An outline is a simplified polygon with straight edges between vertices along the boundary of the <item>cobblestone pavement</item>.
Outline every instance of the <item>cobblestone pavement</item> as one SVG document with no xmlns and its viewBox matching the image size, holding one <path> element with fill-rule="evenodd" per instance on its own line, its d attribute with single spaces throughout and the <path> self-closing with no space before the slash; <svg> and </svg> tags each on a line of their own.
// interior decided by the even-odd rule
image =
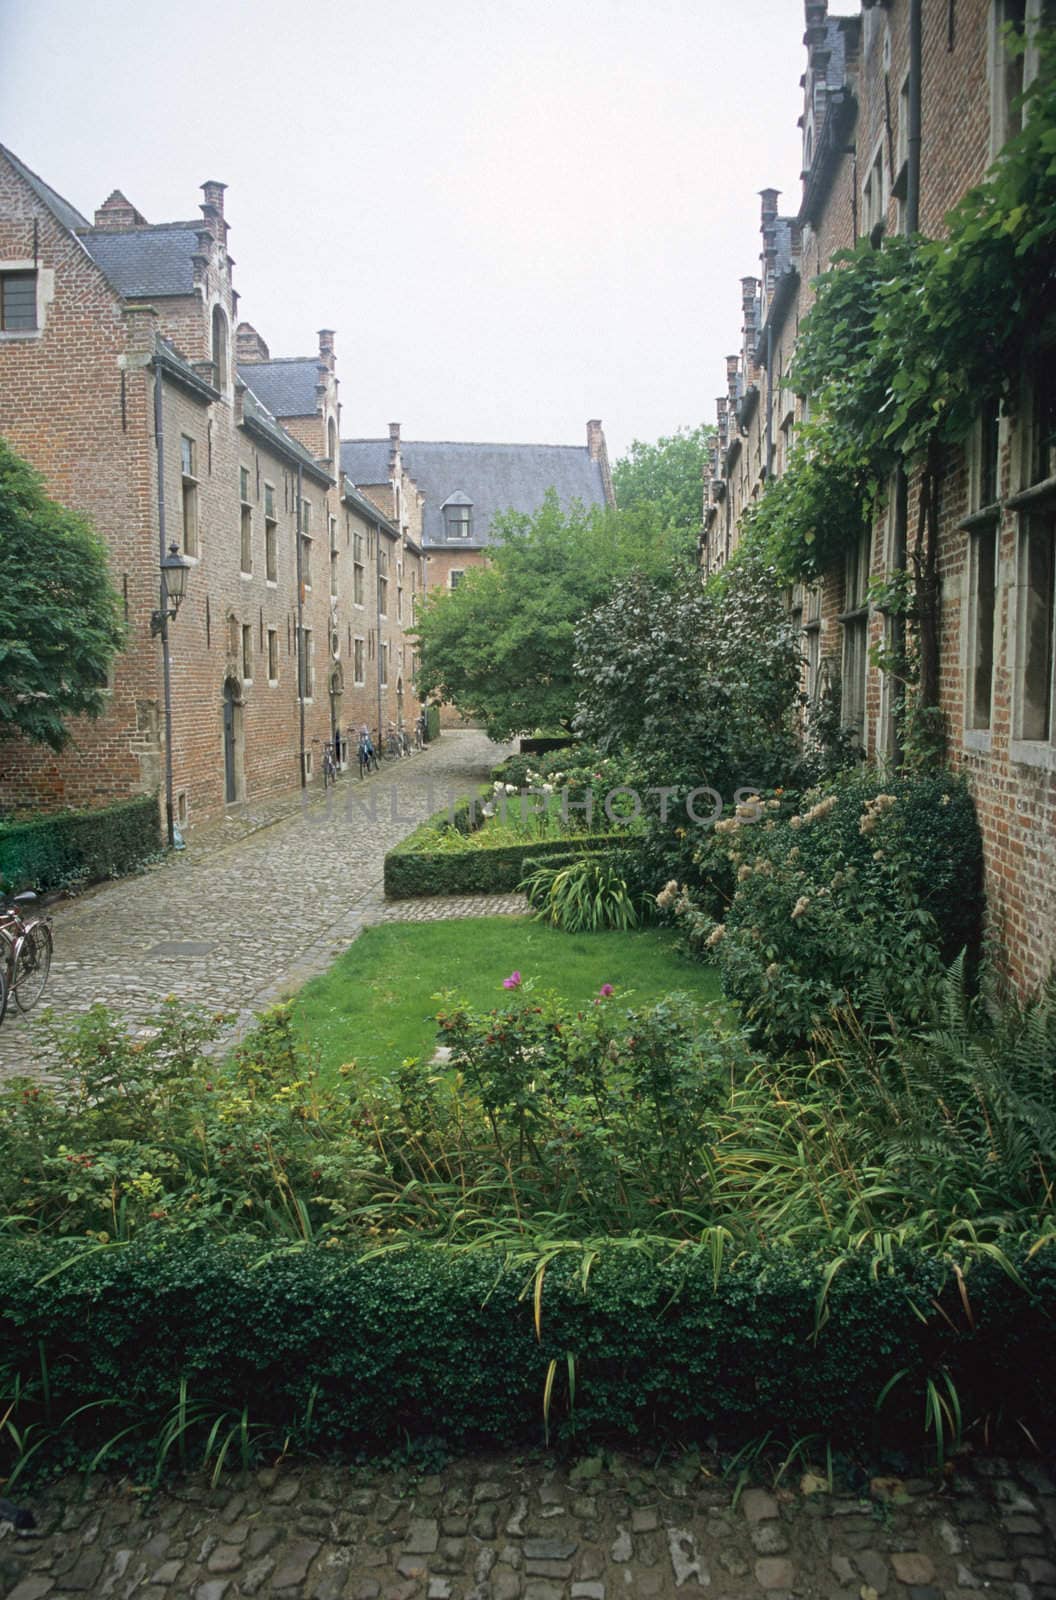
<svg viewBox="0 0 1056 1600">
<path fill-rule="evenodd" d="M 242 1596 L 282 1596 L 286 1600 L 685 1600 L 705 1595 L 743 1600 L 976 1600 L 982 1591 L 998 1600 L 1050 1600 L 1056 1592 L 1056 1484 L 1036 1464 L 980 1459 L 942 1487 L 925 1480 L 874 1479 L 863 1497 L 826 1493 L 823 1479 L 791 1474 L 778 1490 L 748 1488 L 738 1495 L 696 1455 L 660 1467 L 624 1457 L 587 1457 L 570 1466 L 545 1455 L 454 1462 L 431 1476 L 318 1467 L 268 1469 L 212 1490 L 204 1480 L 177 1483 L 150 1500 L 121 1482 L 67 1480 L 28 1502 L 40 1524 L 34 1534 L 0 1540 L 0 1594 L 7 1600 L 70 1600 L 85 1595 L 160 1600 L 235 1600 Z"/>
<path fill-rule="evenodd" d="M 139 1022 L 169 993 L 233 1015 L 232 1038 L 265 1005 L 291 992 L 332 962 L 367 924 L 381 920 L 420 920 L 521 909 L 517 896 L 386 904 L 381 890 L 384 853 L 454 794 L 470 792 L 507 751 L 478 731 L 446 732 L 437 744 L 366 779 L 345 775 L 327 797 L 316 791 L 304 806 L 298 795 L 242 809 L 190 836 L 187 849 L 141 875 L 102 887 L 54 909 L 55 954 L 46 1000 L 59 1016 L 77 1013 L 99 1000 Z M 9 1014 L 0 1030 L 0 1075 L 46 1071 L 47 1059 L 39 1018 Z"/>
</svg>

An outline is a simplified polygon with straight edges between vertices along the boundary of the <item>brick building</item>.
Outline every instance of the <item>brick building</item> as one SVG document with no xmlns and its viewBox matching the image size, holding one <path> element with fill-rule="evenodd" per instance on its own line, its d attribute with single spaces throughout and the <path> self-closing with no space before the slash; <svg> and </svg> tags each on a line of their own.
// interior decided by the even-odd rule
<svg viewBox="0 0 1056 1600">
<path fill-rule="evenodd" d="M 858 16 L 828 17 L 825 0 L 806 0 L 802 192 L 796 212 L 780 215 L 776 190 L 762 192 L 760 272 L 743 280 L 741 349 L 728 357 L 700 541 L 704 570 L 719 569 L 735 547 L 743 512 L 784 469 L 805 402 L 793 393 L 788 373 L 800 320 L 813 300 L 812 282 L 839 249 L 911 227 L 911 194 L 917 198 L 920 232 L 937 235 L 950 208 L 977 182 L 1016 125 L 1015 98 L 1037 64 L 1031 29 L 1053 20 L 1046 0 L 892 0 L 865 5 Z M 983 829 L 989 921 L 1013 977 L 1026 989 L 1043 981 L 1056 963 L 1056 460 L 1052 400 L 1025 390 L 1015 416 L 981 414 L 967 449 L 947 456 L 940 493 L 941 693 L 950 759 L 968 776 Z M 803 628 L 806 688 L 813 697 L 828 686 L 839 693 L 843 719 L 870 758 L 884 760 L 894 751 L 893 686 L 870 661 L 870 646 L 882 642 L 889 623 L 870 605 L 868 583 L 893 568 L 913 493 L 892 485 L 871 529 L 820 582 L 789 597 Z M 1007 24 L 1026 26 L 1028 46 L 1022 53 L 1008 47 Z M 919 91 L 919 147 L 911 113 Z"/>
<path fill-rule="evenodd" d="M 600 421 L 588 421 L 586 446 L 569 446 L 403 441 L 399 424 L 391 424 L 389 439 L 347 440 L 341 445 L 343 470 L 398 524 L 406 526 L 418 541 L 425 556 L 428 588 L 452 588 L 468 568 L 483 564 L 494 541 L 493 520 L 506 510 L 531 515 L 540 509 L 549 490 L 555 490 L 563 506 L 578 500 L 587 507 L 615 504 L 604 433 Z"/>
<path fill-rule="evenodd" d="M 238 319 L 222 183 L 206 182 L 198 219 L 152 225 L 116 190 L 89 221 L 9 152 L 0 146 L 0 433 L 43 474 L 49 494 L 90 517 L 109 548 L 112 577 L 124 598 L 128 642 L 115 664 L 103 716 L 74 726 L 74 744 L 59 757 L 25 743 L 3 742 L 0 809 L 101 804 L 162 785 L 165 745 L 163 652 L 150 621 L 159 603 L 159 563 L 165 543 L 174 542 L 190 568 L 185 599 L 169 630 L 174 811 L 179 825 L 221 812 L 225 805 L 319 780 L 323 741 L 363 722 L 376 729 L 412 711 L 406 631 L 425 572 L 420 544 L 347 479 L 339 462 L 340 405 L 333 332 L 323 329 L 314 355 L 275 361 L 254 328 Z"/>
</svg>

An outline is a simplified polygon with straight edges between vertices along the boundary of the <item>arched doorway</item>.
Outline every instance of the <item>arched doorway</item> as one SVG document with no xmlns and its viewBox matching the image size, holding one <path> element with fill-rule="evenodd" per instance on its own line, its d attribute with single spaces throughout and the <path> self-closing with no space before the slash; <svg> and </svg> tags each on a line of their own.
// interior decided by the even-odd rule
<svg viewBox="0 0 1056 1600">
<path fill-rule="evenodd" d="M 328 686 L 329 690 L 331 738 L 336 761 L 340 767 L 344 767 L 348 761 L 347 735 L 342 732 L 341 717 L 343 686 L 343 670 L 340 663 L 335 663 L 330 672 Z"/>
<path fill-rule="evenodd" d="M 223 690 L 223 745 L 225 804 L 233 804 L 244 798 L 244 750 L 242 685 L 230 676 L 225 679 Z"/>
</svg>

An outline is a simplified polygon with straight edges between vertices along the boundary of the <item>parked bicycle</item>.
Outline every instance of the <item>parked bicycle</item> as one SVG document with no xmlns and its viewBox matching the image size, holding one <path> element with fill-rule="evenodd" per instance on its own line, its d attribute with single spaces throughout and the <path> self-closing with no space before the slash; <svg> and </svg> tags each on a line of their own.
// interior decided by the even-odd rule
<svg viewBox="0 0 1056 1600">
<path fill-rule="evenodd" d="M 416 752 L 424 749 L 426 744 L 427 722 L 426 714 L 423 710 L 416 719 L 414 729 L 414 745 Z"/>
<path fill-rule="evenodd" d="M 387 757 L 391 759 L 399 759 L 406 753 L 404 741 L 405 737 L 395 724 L 389 723 L 387 732 L 385 752 Z"/>
<path fill-rule="evenodd" d="M 336 785 L 338 772 L 337 762 L 335 758 L 334 747 L 331 741 L 325 741 L 323 752 L 323 774 L 324 790 L 331 784 Z"/>
<path fill-rule="evenodd" d="M 0 911 L 0 1022 L 4 1018 L 9 1000 L 13 1000 L 19 1011 L 26 1013 L 39 1001 L 46 985 L 51 965 L 53 943 L 49 917 L 33 909 L 39 905 L 37 894 L 27 891 L 13 897 Z"/>
<path fill-rule="evenodd" d="M 359 733 L 357 745 L 357 755 L 360 779 L 362 779 L 372 770 L 377 771 L 379 767 L 378 756 L 374 745 L 367 730 L 363 728 Z"/>
</svg>

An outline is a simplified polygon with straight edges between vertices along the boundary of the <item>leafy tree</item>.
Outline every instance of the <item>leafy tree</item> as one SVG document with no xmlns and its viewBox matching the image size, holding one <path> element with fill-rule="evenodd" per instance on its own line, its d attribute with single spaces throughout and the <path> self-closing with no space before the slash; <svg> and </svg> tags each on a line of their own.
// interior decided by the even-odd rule
<svg viewBox="0 0 1056 1600">
<path fill-rule="evenodd" d="M 618 502 L 624 508 L 646 505 L 654 507 L 662 522 L 683 534 L 687 548 L 692 546 L 702 525 L 703 507 L 703 481 L 708 459 L 712 428 L 702 425 L 695 428 L 679 427 L 672 435 L 661 438 L 654 444 L 633 440 L 626 455 L 617 460 L 613 469 L 613 483 Z"/>
<path fill-rule="evenodd" d="M 575 709 L 573 661 L 576 624 L 611 593 L 613 585 L 637 569 L 657 572 L 671 563 L 674 540 L 647 507 L 627 512 L 574 505 L 565 510 L 552 491 L 539 511 L 531 516 L 511 512 L 498 516 L 492 530 L 497 539 L 485 568 L 469 570 L 456 590 L 429 592 L 420 611 L 416 628 L 420 654 L 418 691 L 453 703 L 465 714 L 481 718 L 493 739 L 504 740 L 539 727 L 568 727 Z"/>
<path fill-rule="evenodd" d="M 48 498 L 37 474 L 0 439 L 0 738 L 23 737 L 60 751 L 70 738 L 67 718 L 98 715 L 104 706 L 103 688 L 111 661 L 124 640 L 120 600 L 109 579 L 106 550 L 86 519 Z"/>
<path fill-rule="evenodd" d="M 749 551 L 705 589 L 695 573 L 631 576 L 577 630 L 576 672 L 578 691 L 577 729 L 607 752 L 623 753 L 641 789 L 653 789 L 645 804 L 647 835 L 642 848 L 642 868 L 649 890 L 674 873 L 692 876 L 694 858 L 719 803 L 713 796 L 698 797 L 693 804 L 702 825 L 694 826 L 684 804 L 690 791 L 709 785 L 727 808 L 737 797 L 736 791 L 763 789 L 794 781 L 800 764 L 794 722 L 801 662 L 800 646 L 772 570 Z"/>
</svg>

